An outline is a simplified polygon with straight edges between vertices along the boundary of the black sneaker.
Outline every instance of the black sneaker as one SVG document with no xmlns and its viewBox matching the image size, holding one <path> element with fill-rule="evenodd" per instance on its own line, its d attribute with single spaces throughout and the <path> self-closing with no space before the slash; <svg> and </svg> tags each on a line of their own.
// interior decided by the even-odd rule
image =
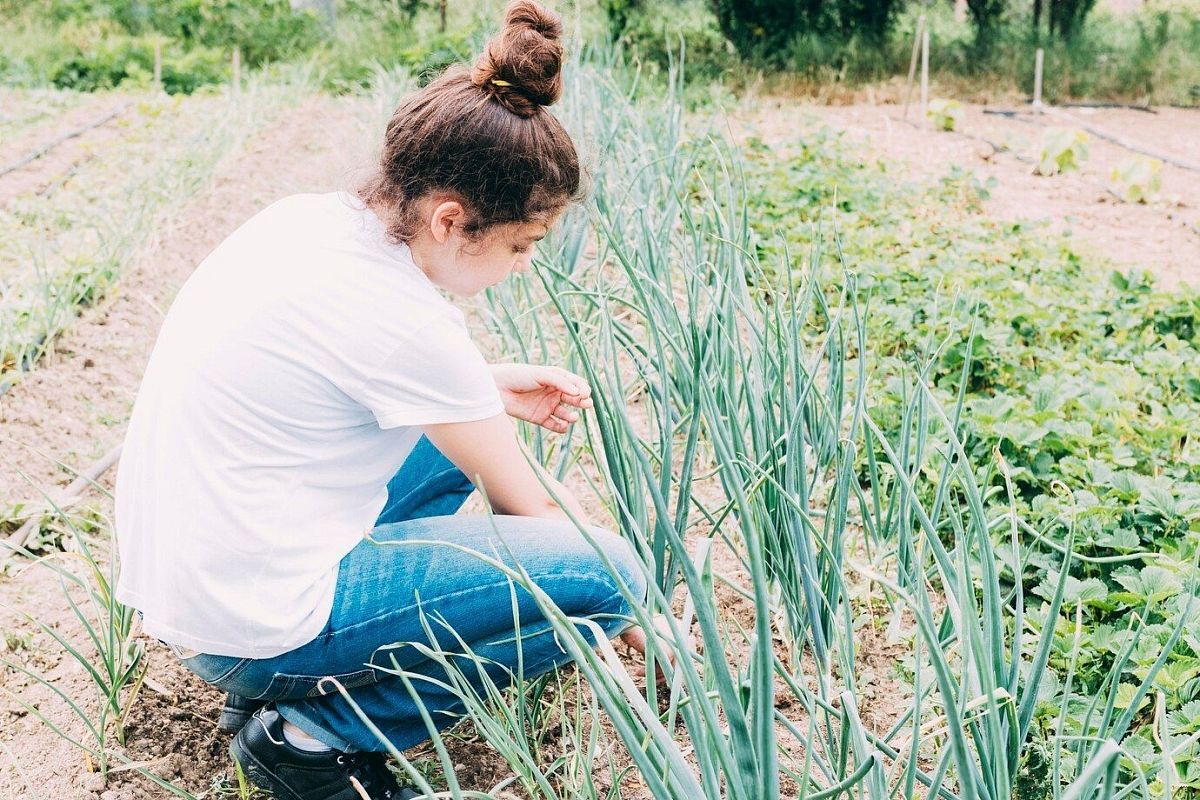
<svg viewBox="0 0 1200 800">
<path fill-rule="evenodd" d="M 283 719 L 273 708 L 264 708 L 254 713 L 250 721 L 235 736 L 230 746 L 231 754 L 250 782 L 272 793 L 277 800 L 410 800 L 424 796 L 408 788 L 401 787 L 386 766 L 386 757 L 380 753 L 361 752 L 347 753 L 335 750 L 308 752 L 295 747 L 286 741 L 283 734 Z"/>
<path fill-rule="evenodd" d="M 255 712 L 266 705 L 265 701 L 252 700 L 232 693 L 227 693 L 217 724 L 218 730 L 225 733 L 236 734 L 250 719 Z"/>
</svg>

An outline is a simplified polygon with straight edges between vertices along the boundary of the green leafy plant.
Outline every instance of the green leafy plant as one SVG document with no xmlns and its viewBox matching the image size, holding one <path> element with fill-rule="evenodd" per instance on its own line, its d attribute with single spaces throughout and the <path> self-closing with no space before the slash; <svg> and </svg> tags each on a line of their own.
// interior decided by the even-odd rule
<svg viewBox="0 0 1200 800">
<path fill-rule="evenodd" d="M 1076 170 L 1088 157 L 1088 135 L 1083 131 L 1071 128 L 1052 126 L 1045 131 L 1035 171 L 1038 175 L 1051 176 Z"/>
<path fill-rule="evenodd" d="M 1164 769 L 1163 750 L 1148 727 L 1152 693 L 1162 691 L 1163 713 L 1169 716 L 1191 701 L 1200 681 L 1180 667 L 1200 657 L 1200 639 L 1182 615 L 1196 582 L 1193 564 L 1200 538 L 1200 453 L 1183 433 L 1200 424 L 1200 392 L 1193 393 L 1188 365 L 1200 358 L 1197 293 L 1186 288 L 1162 293 L 1145 274 L 1113 272 L 1105 263 L 1088 263 L 1066 243 L 1029 224 L 1001 225 L 980 215 L 965 172 L 928 184 L 923 195 L 900 193 L 885 165 L 869 166 L 838 137 L 818 129 L 801 131 L 787 149 L 747 148 L 754 225 L 764 237 L 758 249 L 770 255 L 808 250 L 834 242 L 850 263 L 858 263 L 859 300 L 871 303 L 864 316 L 871 372 L 879 377 L 867 403 L 870 417 L 893 442 L 896 430 L 928 430 L 930 412 L 913 411 L 910 371 L 926 373 L 929 390 L 946 408 L 964 407 L 952 425 L 978 480 L 984 507 L 998 532 L 1013 509 L 1025 544 L 997 542 L 997 557 L 1023 553 L 1024 567 L 1002 566 L 1004 574 L 1023 575 L 1027 606 L 1054 598 L 1064 570 L 1056 558 L 1074 553 L 1061 603 L 1078 617 L 1058 624 L 1048 666 L 1056 676 L 1045 690 L 1057 692 L 1061 724 L 1042 698 L 1030 729 L 1051 743 L 1058 725 L 1078 736 L 1112 700 L 1112 720 L 1133 707 L 1131 726 L 1118 738 L 1122 776 L 1136 782 L 1139 768 L 1149 783 Z M 909 473 L 919 477 L 939 469 L 943 447 L 917 447 L 915 433 L 907 446 Z M 1047 782 L 1021 783 L 1029 792 L 1060 784 L 1083 753 L 1073 744 Z M 871 464 L 890 461 L 879 446 L 867 449 L 859 478 L 875 486 Z M 1165 648 L 1171 651 L 1146 693 L 1136 693 Z M 816 203 L 836 187 L 838 206 Z M 786 273 L 775 273 L 769 285 L 788 285 Z M 1196 742 L 1186 742 L 1180 751 L 1196 755 Z M 769 238 L 782 231 L 786 241 L 778 246 Z M 935 497 L 913 488 L 923 503 Z"/>
<path fill-rule="evenodd" d="M 1110 176 L 1120 195 L 1126 202 L 1137 203 L 1145 203 L 1154 198 L 1161 189 L 1161 175 L 1162 161 L 1152 157 L 1136 154 L 1125 159 L 1113 168 Z"/>
<path fill-rule="evenodd" d="M 959 101 L 952 99 L 934 98 L 929 101 L 927 109 L 927 116 L 938 130 L 947 131 L 954 131 L 960 127 L 965 116 L 965 109 Z"/>
</svg>

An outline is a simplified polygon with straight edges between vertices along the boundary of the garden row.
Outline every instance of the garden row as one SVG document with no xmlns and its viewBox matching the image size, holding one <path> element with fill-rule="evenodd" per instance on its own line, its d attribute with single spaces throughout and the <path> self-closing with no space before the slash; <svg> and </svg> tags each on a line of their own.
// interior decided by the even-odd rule
<svg viewBox="0 0 1200 800">
<path fill-rule="evenodd" d="M 944 406 L 962 408 L 956 429 L 974 473 L 1005 564 L 997 564 L 1008 591 L 1053 598 L 1064 552 L 1074 552 L 1062 601 L 1073 613 L 1059 620 L 1051 663 L 1057 680 L 1071 675 L 1076 688 L 1055 687 L 1042 710 L 1065 713 L 1067 723 L 1083 726 L 1092 697 L 1116 685 L 1117 705 L 1138 719 L 1138 730 L 1122 744 L 1148 775 L 1166 769 L 1162 741 L 1187 742 L 1175 753 L 1190 789 L 1200 788 L 1200 773 L 1191 762 L 1200 732 L 1200 616 L 1192 608 L 1200 532 L 1200 293 L 1186 287 L 1161 292 L 1144 273 L 1113 271 L 1102 258 L 1038 226 L 1000 223 L 983 216 L 978 204 L 988 190 L 968 173 L 953 171 L 935 185 L 907 185 L 891 165 L 870 162 L 828 130 L 814 126 L 781 146 L 752 143 L 748 179 L 762 190 L 750 197 L 763 260 L 776 262 L 782 253 L 836 246 L 857 277 L 853 290 L 865 310 L 867 350 L 875 383 L 867 406 L 884 431 L 919 434 L 937 418 L 913 418 L 911 380 L 918 376 Z M 909 454 L 914 471 L 936 470 L 945 453 L 928 450 Z M 1165 654 L 1150 697 L 1137 698 L 1136 687 Z M 1054 738 L 1052 726 L 1033 730 L 1037 742 Z M 861 467 L 860 479 L 884 452 L 876 449 Z M 772 291 L 784 277 L 777 274 L 766 279 L 762 290 Z M 837 268 L 823 279 L 838 281 Z"/>
<path fill-rule="evenodd" d="M 594 713 L 602 707 L 651 797 L 797 797 L 1096 798 L 1165 796 L 1200 785 L 1193 762 L 1200 737 L 1196 698 L 1196 525 L 1186 509 L 1188 443 L 1164 434 L 1155 454 L 1086 481 L 1096 489 L 1125 486 L 1125 517 L 1140 519 L 1141 542 L 1113 548 L 1101 537 L 1092 498 L 1069 471 L 1055 481 L 1053 462 L 1018 452 L 974 420 L 997 324 L 986 314 L 1008 285 L 975 263 L 1002 264 L 1032 283 L 1041 270 L 1069 269 L 1092 292 L 1126 296 L 1123 340 L 1140 355 L 1189 347 L 1186 304 L 1116 280 L 1111 290 L 1060 240 L 1001 229 L 975 214 L 979 188 L 963 175 L 913 193 L 828 134 L 802 138 L 794 159 L 759 146 L 746 155 L 683 125 L 679 87 L 630 102 L 613 76 L 588 69 L 570 85 L 568 121 L 601 143 L 592 214 L 574 214 L 549 243 L 537 275 L 493 291 L 488 306 L 495 330 L 514 357 L 565 363 L 589 376 L 598 406 L 580 441 L 554 446 L 532 433 L 530 449 L 565 477 L 592 486 L 605 524 L 623 531 L 648 563 L 650 606 L 635 613 L 644 626 L 654 612 L 683 608 L 683 622 L 652 649 L 677 661 L 669 691 L 635 687 L 607 648 L 595 655 L 568 618 L 545 606 L 591 688 L 588 722 L 578 713 L 564 727 L 585 764 L 606 758 Z M 523 788 L 533 797 L 603 797 L 593 774 L 539 758 L 522 694 L 480 693 L 448 656 L 447 668 L 483 738 L 507 756 Z M 904 689 L 884 729 L 864 724 L 859 711 L 873 694 L 865 633 L 876 627 L 902 652 L 894 671 Z M 1068 402 L 1045 392 L 1060 385 L 1026 359 L 1025 384 L 1046 408 Z M 1137 473 L 1167 458 L 1176 471 L 1164 495 Z M 1062 313 L 1063 279 L 1025 308 Z M 905 271 L 887 237 L 910 238 L 919 263 Z M 1101 438 L 1085 456 L 1100 463 L 1128 457 Z M 728 547 L 740 560 L 735 574 L 714 568 L 713 551 Z M 1049 439 L 1079 423 L 1041 419 Z M 1074 361 L 1069 335 L 1049 369 Z M 938 254 L 950 245 L 976 255 L 969 261 Z M 1117 412 L 1090 422 L 1100 437 Z M 693 619 L 700 652 L 687 644 Z M 517 570 L 513 581 L 538 592 Z"/>
<path fill-rule="evenodd" d="M 0 386 L 7 387 L 53 345 L 54 338 L 76 317 L 78 310 L 104 296 L 134 255 L 165 225 L 172 224 L 180 205 L 206 185 L 219 161 L 240 146 L 311 88 L 307 75 L 295 71 L 284 79 L 249 81 L 240 94 L 171 99 L 158 95 L 142 95 L 140 99 L 114 98 L 112 103 L 132 102 L 132 107 L 107 125 L 117 133 L 82 151 L 57 173 L 44 175 L 38 186 L 4 197 L 0 206 Z M 44 127 L 37 114 L 26 114 L 26 124 Z M 40 160 L 23 169 L 42 170 Z M 54 97 L 79 98 L 76 93 L 61 93 Z"/>
</svg>

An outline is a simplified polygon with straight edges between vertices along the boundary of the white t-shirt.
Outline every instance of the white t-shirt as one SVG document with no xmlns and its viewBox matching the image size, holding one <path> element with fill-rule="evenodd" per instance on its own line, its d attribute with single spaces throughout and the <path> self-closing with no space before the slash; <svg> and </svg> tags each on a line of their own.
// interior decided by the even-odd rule
<svg viewBox="0 0 1200 800">
<path fill-rule="evenodd" d="M 275 203 L 246 222 L 203 261 L 178 294 L 161 329 L 134 406 L 117 476 L 116 527 L 121 563 L 116 599 L 143 612 L 144 632 L 176 645 L 212 654 L 260 658 L 278 655 L 313 640 L 329 619 L 339 562 L 371 528 L 386 500 L 386 485 L 420 438 L 420 425 L 485 419 L 504 412 L 498 392 L 481 354 L 469 339 L 462 313 L 441 295 L 413 261 L 408 247 L 388 242 L 382 222 L 354 196 L 339 192 L 291 196 Z"/>
</svg>

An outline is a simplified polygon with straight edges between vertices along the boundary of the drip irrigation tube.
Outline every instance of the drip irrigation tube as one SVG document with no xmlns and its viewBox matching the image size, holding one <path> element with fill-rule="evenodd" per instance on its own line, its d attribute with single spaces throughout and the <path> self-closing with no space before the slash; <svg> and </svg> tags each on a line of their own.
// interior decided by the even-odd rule
<svg viewBox="0 0 1200 800">
<path fill-rule="evenodd" d="M 1058 103 L 1056 107 L 1065 108 L 1104 109 L 1131 110 L 1153 114 L 1158 114 L 1157 110 L 1151 106 L 1145 105 L 1114 103 Z M 1182 108 L 1188 108 L 1185 106 L 1178 106 Z"/>
<path fill-rule="evenodd" d="M 1137 144 L 1090 124 L 1055 107 L 1043 105 L 1039 108 L 1021 109 L 983 109 L 984 114 L 1003 117 L 1033 124 L 1038 123 L 1026 118 L 1031 115 L 1048 115 L 1072 124 L 1095 136 L 1132 152 L 1154 158 L 1178 168 L 1200 173 L 1200 163 L 1193 162 L 1167 154 L 1145 148 Z"/>
<path fill-rule="evenodd" d="M 13 163 L 0 168 L 0 178 L 20 169 L 45 155 L 56 147 L 93 129 L 101 126 L 120 116 L 135 103 L 131 100 L 112 110 L 101 117 L 83 126 L 65 133 L 38 147 Z"/>
</svg>

